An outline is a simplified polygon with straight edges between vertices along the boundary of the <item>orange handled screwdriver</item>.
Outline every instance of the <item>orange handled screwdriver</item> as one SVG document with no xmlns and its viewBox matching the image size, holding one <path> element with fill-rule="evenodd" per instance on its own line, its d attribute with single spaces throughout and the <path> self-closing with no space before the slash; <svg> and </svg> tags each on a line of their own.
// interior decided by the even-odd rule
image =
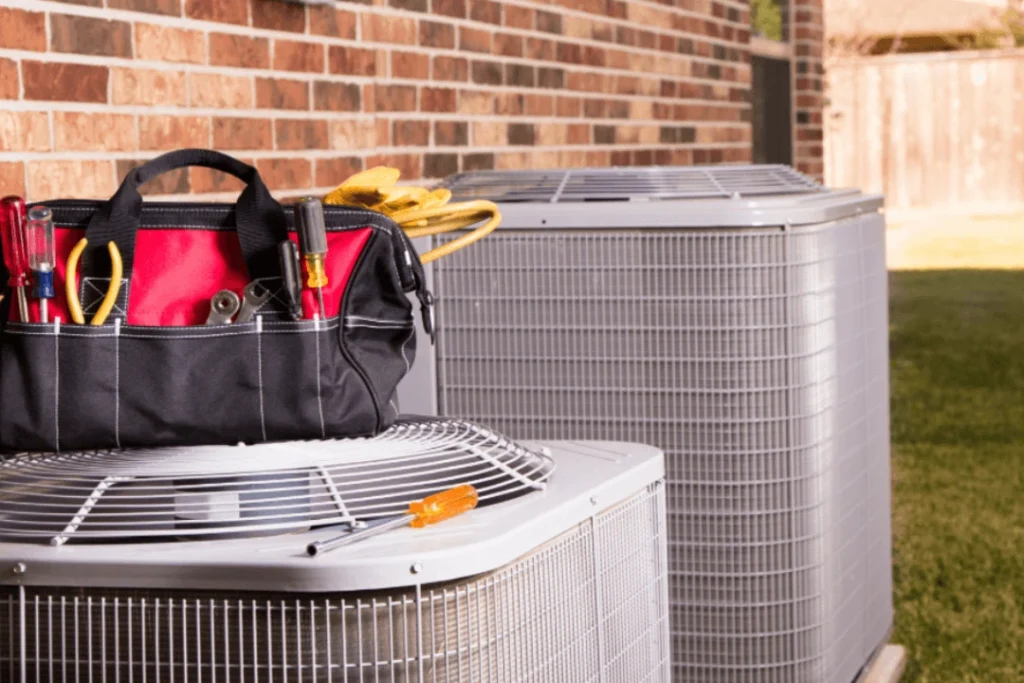
<svg viewBox="0 0 1024 683">
<path fill-rule="evenodd" d="M 476 507 L 479 497 L 473 486 L 467 484 L 458 486 L 410 504 L 406 514 L 394 518 L 369 528 L 322 541 L 310 543 L 307 547 L 307 555 L 315 557 L 328 551 L 382 534 L 387 531 L 407 525 L 418 528 L 444 521 Z"/>
</svg>

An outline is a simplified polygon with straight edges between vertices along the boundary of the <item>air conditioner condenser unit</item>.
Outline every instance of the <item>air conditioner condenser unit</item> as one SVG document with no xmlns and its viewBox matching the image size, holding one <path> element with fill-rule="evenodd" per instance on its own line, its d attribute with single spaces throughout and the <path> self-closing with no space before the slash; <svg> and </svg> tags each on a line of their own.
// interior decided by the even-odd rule
<svg viewBox="0 0 1024 683">
<path fill-rule="evenodd" d="M 828 189 L 784 166 L 713 166 L 467 173 L 446 180 L 456 200 L 491 199 L 505 218 L 498 230 L 472 247 L 430 264 L 431 285 L 437 300 L 437 345 L 424 350 L 398 394 L 403 411 L 473 418 L 520 439 L 608 439 L 650 443 L 664 450 L 666 456 L 673 675 L 675 683 L 851 683 L 887 637 L 892 621 L 890 514 L 887 277 L 882 199 L 855 191 Z"/>
<path fill-rule="evenodd" d="M 652 447 L 610 442 L 513 443 L 482 427 L 461 421 L 404 421 L 377 439 L 153 452 L 22 455 L 0 464 L 0 679 L 14 683 L 42 681 L 397 682 L 589 681 L 669 683 L 668 614 L 662 454 Z M 480 507 L 432 527 L 399 529 L 313 558 L 306 555 L 306 544 L 342 533 L 324 522 L 373 523 L 403 511 L 408 501 L 457 483 L 472 483 L 481 495 Z"/>
</svg>

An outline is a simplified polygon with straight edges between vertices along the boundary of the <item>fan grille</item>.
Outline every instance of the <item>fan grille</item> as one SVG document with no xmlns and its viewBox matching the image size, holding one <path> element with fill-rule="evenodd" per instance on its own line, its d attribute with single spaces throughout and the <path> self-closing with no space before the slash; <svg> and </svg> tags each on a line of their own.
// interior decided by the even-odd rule
<svg viewBox="0 0 1024 683">
<path fill-rule="evenodd" d="M 22 606 L 16 591 L 0 588 L 0 677 L 10 681 L 149 680 L 241 682 L 245 681 L 419 683 L 474 683 L 485 681 L 668 683 L 667 600 L 663 486 L 658 482 L 496 572 L 446 584 L 382 592 L 315 595 L 27 588 Z"/>
<path fill-rule="evenodd" d="M 544 487 L 554 468 L 550 456 L 518 445 L 481 426 L 454 420 L 414 420 L 401 422 L 376 438 L 231 447 L 32 454 L 17 456 L 0 463 L 0 538 L 19 540 L 37 538 L 59 544 L 68 541 L 168 540 L 269 534 L 309 529 L 313 527 L 402 514 L 412 501 L 465 482 L 476 486 L 483 506 Z"/>
<path fill-rule="evenodd" d="M 590 201 L 621 201 L 628 200 L 737 198 L 824 192 L 825 188 L 810 178 L 786 166 L 778 165 L 750 166 L 666 167 L 504 171 L 482 172 L 454 175 L 443 183 L 453 194 L 454 200 L 487 199 L 502 203 L 527 201 L 556 203 Z"/>
</svg>

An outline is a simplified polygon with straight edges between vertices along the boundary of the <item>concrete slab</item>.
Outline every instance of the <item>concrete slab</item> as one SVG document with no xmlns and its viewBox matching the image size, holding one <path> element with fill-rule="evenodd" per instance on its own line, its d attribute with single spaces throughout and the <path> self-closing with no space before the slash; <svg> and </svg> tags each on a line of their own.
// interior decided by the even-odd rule
<svg viewBox="0 0 1024 683">
<path fill-rule="evenodd" d="M 889 644 L 883 647 L 873 662 L 857 683 L 897 683 L 903 672 L 906 659 L 906 652 L 902 646 Z"/>
</svg>

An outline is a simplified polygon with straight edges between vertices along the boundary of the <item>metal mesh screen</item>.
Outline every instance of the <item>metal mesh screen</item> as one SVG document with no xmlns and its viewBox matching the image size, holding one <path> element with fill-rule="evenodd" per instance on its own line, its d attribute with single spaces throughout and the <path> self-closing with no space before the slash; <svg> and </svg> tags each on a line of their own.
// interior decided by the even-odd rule
<svg viewBox="0 0 1024 683">
<path fill-rule="evenodd" d="M 17 591 L 0 594 L 0 677 L 7 681 L 217 681 L 469 683 L 484 681 L 668 683 L 668 621 L 663 485 L 656 484 L 497 572 L 450 584 L 362 594 L 304 595 L 169 591 L 138 591 L 46 588 L 25 590 L 23 606 Z"/>
<path fill-rule="evenodd" d="M 678 683 L 850 683 L 885 636 L 891 620 L 886 276 L 883 219 L 874 215 L 836 223 L 795 229 L 583 231 L 502 231 L 435 264 L 434 277 L 439 303 L 438 390 L 440 414 L 472 418 L 517 438 L 585 438 L 647 442 L 666 450 L 674 680 Z"/>
</svg>

